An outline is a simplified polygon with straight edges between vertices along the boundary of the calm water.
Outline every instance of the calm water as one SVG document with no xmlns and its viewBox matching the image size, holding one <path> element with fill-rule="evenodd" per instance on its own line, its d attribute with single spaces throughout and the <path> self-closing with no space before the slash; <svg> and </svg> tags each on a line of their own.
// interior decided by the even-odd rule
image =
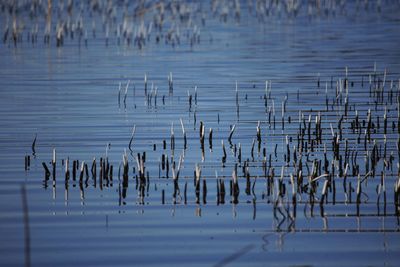
<svg viewBox="0 0 400 267">
<path fill-rule="evenodd" d="M 26 186 L 29 215 L 31 266 L 181 265 L 258 266 L 397 266 L 400 253 L 399 224 L 395 211 L 393 185 L 398 179 L 397 130 L 392 130 L 392 122 L 397 123 L 397 104 L 386 99 L 375 108 L 375 100 L 369 93 L 369 73 L 382 80 L 386 69 L 386 88 L 398 95 L 400 72 L 400 5 L 394 1 L 383 1 L 381 13 L 373 7 L 357 11 L 353 3 L 348 4 L 345 15 L 309 17 L 302 13 L 296 18 L 273 14 L 263 24 L 247 12 L 247 4 L 243 2 L 240 23 L 236 23 L 230 16 L 226 24 L 209 14 L 209 2 L 202 7 L 206 16 L 206 24 L 201 26 L 200 43 L 192 47 L 183 36 L 180 45 L 155 44 L 155 33 L 143 49 L 118 43 L 112 34 L 107 47 L 101 25 L 98 21 L 96 38 L 89 37 L 87 47 L 76 40 L 66 39 L 63 47 L 56 48 L 54 39 L 49 47 L 43 43 L 43 30 L 39 31 L 39 42 L 33 45 L 25 40 L 16 47 L 10 42 L 0 44 L 0 266 L 19 266 L 24 264 L 25 237 L 21 191 L 21 184 Z M 331 104 L 336 92 L 335 81 L 346 76 L 344 67 L 348 67 L 348 79 L 355 84 L 349 88 L 350 116 L 344 120 L 344 138 L 348 138 L 352 151 L 359 151 L 358 159 L 364 176 L 364 133 L 358 145 L 357 134 L 349 130 L 356 108 L 364 121 L 368 109 L 372 110 L 374 123 L 388 108 L 389 126 L 387 137 L 387 154 L 393 153 L 394 168 L 386 171 L 387 204 L 377 206 L 377 189 L 383 164 L 381 159 L 376 175 L 363 184 L 362 202 L 357 210 L 355 191 L 351 202 L 345 194 L 338 176 L 335 200 L 329 195 L 322 212 L 318 201 L 312 209 L 306 193 L 299 195 L 295 220 L 274 214 L 273 199 L 265 195 L 267 182 L 262 165 L 264 147 L 271 157 L 276 179 L 280 176 L 286 151 L 285 136 L 293 137 L 289 147 L 297 145 L 299 110 L 308 118 L 311 113 L 313 122 L 319 110 L 323 119 L 323 141 L 332 160 L 330 124 L 335 130 L 343 111 L 325 104 L 325 84 Z M 90 180 L 87 185 L 72 180 L 65 186 L 62 159 L 78 160 L 90 163 L 95 158 L 105 157 L 107 144 L 111 144 L 107 153 L 114 170 L 113 182 L 102 187 Z M 149 183 L 143 199 L 139 197 L 135 179 L 136 172 L 130 171 L 126 198 L 121 198 L 122 181 L 118 179 L 118 167 L 128 146 L 134 124 L 136 129 L 132 145 L 135 154 L 146 152 L 146 169 L 149 173 Z M 224 179 L 227 191 L 235 163 L 239 163 L 232 147 L 241 143 L 243 160 L 238 168 L 240 192 L 238 205 L 230 203 L 229 191 L 224 205 L 217 203 L 216 174 Z M 179 199 L 174 205 L 172 173 L 170 168 L 169 179 L 160 167 L 162 153 L 177 161 L 184 154 L 179 181 L 181 192 L 187 182 L 187 203 Z M 207 181 L 207 203 L 196 203 L 193 173 L 197 163 L 202 167 L 202 179 Z M 53 148 L 57 149 L 57 182 L 44 182 L 43 162 L 50 166 Z M 273 82 L 268 107 L 276 108 L 276 126 L 269 124 L 264 99 L 266 80 Z M 144 78 L 147 74 L 149 92 L 152 82 L 157 88 L 157 102 L 147 103 L 144 93 Z M 248 158 L 252 193 L 245 194 L 246 180 L 242 176 L 243 161 Z M 261 121 L 262 144 L 260 153 L 256 147 L 251 158 L 252 142 L 256 135 L 257 121 Z M 203 160 L 199 138 L 200 120 L 205 124 L 206 140 Z M 286 190 L 291 192 L 290 178 L 293 168 L 292 163 L 283 171 Z M 118 84 L 122 83 L 122 99 L 128 79 L 130 84 L 126 101 L 118 103 Z M 284 131 L 281 124 L 281 104 L 288 95 Z M 187 150 L 183 146 L 180 117 L 184 123 L 188 139 Z M 323 160 L 323 143 L 309 157 Z M 171 71 L 175 88 L 169 95 L 167 77 Z M 213 149 L 208 149 L 208 129 L 213 128 Z M 24 155 L 32 155 L 29 171 L 24 169 Z M 175 134 L 175 150 L 170 149 L 171 123 Z M 236 127 L 231 146 L 227 140 L 233 123 Z M 223 167 L 221 140 L 225 143 L 227 158 Z M 373 136 L 382 146 L 383 134 L 380 129 Z M 3 26 L 10 18 L 2 11 L 0 20 Z M 292 210 L 291 198 L 285 199 L 283 206 Z M 36 133 L 37 137 L 35 157 L 31 148 Z M 239 112 L 236 103 L 235 84 L 237 80 Z M 129 165 L 137 167 L 133 157 L 129 154 Z M 351 177 L 352 186 L 357 187 L 357 177 Z M 85 12 L 83 18 L 91 24 L 91 17 Z M 322 188 L 322 181 L 316 191 L 319 199 Z M 188 93 L 194 97 L 189 108 Z M 165 204 L 161 202 L 163 189 L 165 193 Z M 197 104 L 194 98 L 197 85 Z M 163 139 L 168 145 L 163 150 Z M 43 19 L 38 22 L 42 30 Z"/>
</svg>

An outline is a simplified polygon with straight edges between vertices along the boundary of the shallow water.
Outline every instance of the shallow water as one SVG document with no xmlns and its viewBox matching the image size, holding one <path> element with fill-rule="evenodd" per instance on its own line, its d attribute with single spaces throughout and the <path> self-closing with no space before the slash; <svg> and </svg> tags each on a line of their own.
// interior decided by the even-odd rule
<svg viewBox="0 0 400 267">
<path fill-rule="evenodd" d="M 355 83 L 349 89 L 352 117 L 356 108 L 364 120 L 368 109 L 373 110 L 373 119 L 382 118 L 385 106 L 389 111 L 388 154 L 393 151 L 395 166 L 398 161 L 396 142 L 399 134 L 391 128 L 392 121 L 397 123 L 396 101 L 383 103 L 375 110 L 374 98 L 369 95 L 368 75 L 376 73 L 381 80 L 387 69 L 387 83 L 393 79 L 396 95 L 400 76 L 400 34 L 399 5 L 388 0 L 380 13 L 372 9 L 356 13 L 350 4 L 348 14 L 334 17 L 309 19 L 306 15 L 293 18 L 271 16 L 266 23 L 260 23 L 247 13 L 243 2 L 240 25 L 230 20 L 225 24 L 209 15 L 201 35 L 201 43 L 191 48 L 186 41 L 175 47 L 151 41 L 141 50 L 136 47 L 117 44 L 111 37 L 107 48 L 104 38 L 89 39 L 87 48 L 67 39 L 63 47 L 47 46 L 40 41 L 35 46 L 25 41 L 14 48 L 11 42 L 0 46 L 0 266 L 24 265 L 24 226 L 20 188 L 22 183 L 26 186 L 29 212 L 31 266 L 181 265 L 258 266 L 396 266 L 400 253 L 399 224 L 395 211 L 393 185 L 397 179 L 397 167 L 386 171 L 387 203 L 377 206 L 376 188 L 380 181 L 381 161 L 377 176 L 367 180 L 358 212 L 354 192 L 352 202 L 347 200 L 338 177 L 336 197 L 330 194 L 322 212 L 318 201 L 312 209 L 305 194 L 298 200 L 295 220 L 275 216 L 271 199 L 265 196 L 266 180 L 262 166 L 262 148 L 272 155 L 275 177 L 279 177 L 286 147 L 285 135 L 292 137 L 291 146 L 296 145 L 299 110 L 314 117 L 320 110 L 323 120 L 323 138 L 329 151 L 331 147 L 330 123 L 335 129 L 343 111 L 325 107 L 325 82 L 328 87 L 328 98 L 335 97 L 335 86 L 330 83 L 344 77 L 347 66 L 349 80 Z M 93 157 L 104 157 L 109 142 L 108 158 L 115 170 L 112 184 L 95 187 L 91 179 L 87 185 L 72 180 L 65 186 L 62 159 L 85 161 L 91 164 Z M 245 195 L 246 180 L 239 177 L 240 194 L 238 205 L 231 204 L 228 192 L 225 205 L 217 205 L 215 176 L 224 177 L 227 191 L 236 159 L 227 139 L 232 124 L 237 126 L 232 139 L 233 144 L 241 144 L 243 161 L 249 157 L 251 180 L 254 190 L 253 194 Z M 117 169 L 128 146 L 134 124 L 136 129 L 133 141 L 134 153 L 146 152 L 146 169 L 151 179 L 143 200 L 139 197 L 132 169 L 126 197 L 121 200 Z M 184 159 L 179 181 L 181 194 L 187 181 L 187 205 L 183 200 L 173 203 L 173 184 L 171 170 L 167 179 L 159 164 L 163 152 L 176 160 L 184 153 Z M 202 167 L 202 178 L 208 182 L 207 203 L 196 204 L 193 182 L 193 172 L 197 163 Z M 271 99 L 276 109 L 276 128 L 269 124 L 264 102 L 265 80 L 272 81 Z M 51 178 L 45 185 L 42 162 L 51 162 L 53 148 L 57 149 L 57 181 L 54 186 Z M 349 139 L 352 149 L 359 152 L 361 171 L 365 175 L 363 143 L 357 144 L 357 135 L 348 128 L 350 119 L 345 124 L 345 138 Z M 157 105 L 145 103 L 144 74 L 158 89 Z M 261 121 L 262 142 L 261 151 L 251 158 L 252 139 L 256 137 L 257 121 Z M 127 80 L 131 80 L 126 103 L 118 102 L 118 83 L 122 83 L 123 92 Z M 205 123 L 206 139 L 203 162 L 199 137 L 199 121 Z M 287 94 L 288 98 L 284 131 L 281 125 L 281 104 Z M 184 148 L 179 118 L 184 122 L 188 139 L 187 149 Z M 173 122 L 176 144 L 174 152 L 170 150 L 170 129 Z M 171 71 L 173 75 L 174 87 L 173 94 L 169 95 L 167 77 Z M 197 104 L 188 105 L 188 92 L 193 95 L 197 85 Z M 213 150 L 208 149 L 208 128 L 214 131 Z M 289 176 L 293 168 L 289 166 L 285 172 L 286 190 L 291 191 Z M 309 157 L 323 159 L 323 144 Z M 221 140 L 225 143 L 227 154 L 225 166 L 221 163 L 222 152 Z M 24 157 L 31 154 L 31 167 L 24 171 Z M 238 81 L 239 114 L 236 106 L 235 81 Z M 384 134 L 380 131 L 373 135 L 381 145 Z M 31 146 L 36 133 L 36 155 L 32 155 Z M 129 155 L 129 166 L 136 166 L 134 159 Z M 357 185 L 357 177 L 352 177 L 353 187 Z M 162 190 L 165 190 L 165 204 L 162 203 Z M 163 140 L 167 140 L 167 149 L 163 150 Z M 322 182 L 316 193 L 321 196 Z M 3 12 L 0 21 L 4 22 L 6 18 Z"/>
</svg>

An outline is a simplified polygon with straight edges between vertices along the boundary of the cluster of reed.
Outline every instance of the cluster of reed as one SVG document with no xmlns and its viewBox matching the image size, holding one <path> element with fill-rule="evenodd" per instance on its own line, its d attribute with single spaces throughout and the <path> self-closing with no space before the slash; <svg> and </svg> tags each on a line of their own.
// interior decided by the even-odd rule
<svg viewBox="0 0 400 267">
<path fill-rule="evenodd" d="M 326 110 L 291 110 L 288 93 L 283 96 L 281 121 L 271 123 L 270 116 L 275 114 L 275 102 L 277 98 L 272 93 L 271 81 L 267 81 L 265 90 L 260 97 L 265 107 L 265 120 L 254 121 L 254 133 L 248 154 L 243 154 L 241 142 L 247 142 L 240 136 L 240 121 L 226 129 L 226 137 L 221 140 L 221 150 L 213 148 L 213 129 L 209 128 L 208 141 L 210 152 L 220 155 L 222 168 L 232 168 L 232 176 L 229 182 L 229 193 L 232 205 L 240 202 L 240 186 L 244 184 L 244 195 L 253 196 L 254 215 L 255 217 L 256 181 L 262 179 L 266 184 L 261 196 L 273 205 L 274 216 L 288 220 L 291 226 L 294 222 L 298 203 L 305 204 L 313 215 L 315 205 L 319 205 L 321 217 L 325 216 L 324 206 L 328 203 L 336 204 L 340 192 L 345 204 L 353 203 L 356 207 L 356 214 L 360 215 L 360 206 L 372 197 L 368 194 L 368 184 L 376 184 L 376 196 L 378 212 L 382 202 L 386 216 L 388 203 L 387 196 L 387 179 L 394 181 L 393 194 L 394 214 L 399 217 L 400 187 L 400 168 L 398 161 L 400 154 L 400 112 L 395 112 L 400 110 L 400 82 L 387 82 L 388 77 L 387 70 L 380 74 L 375 70 L 369 75 L 369 83 L 364 83 L 363 76 L 350 76 L 346 67 L 345 76 L 338 78 L 335 83 L 331 77 L 331 89 L 328 91 L 328 82 L 325 83 Z M 177 144 L 173 122 L 171 126 L 168 149 L 167 138 L 162 141 L 162 152 L 159 158 L 158 179 L 169 179 L 172 172 L 173 187 L 171 203 L 188 203 L 188 175 L 184 175 L 183 169 L 186 151 L 192 149 L 187 141 L 192 138 L 199 140 L 202 162 L 195 164 L 193 177 L 194 203 L 199 204 L 206 204 L 210 180 L 214 180 L 216 185 L 216 204 L 224 204 L 226 200 L 225 178 L 217 175 L 215 179 L 202 176 L 202 163 L 205 162 L 206 123 L 201 120 L 194 125 L 198 127 L 198 135 L 185 129 L 185 123 L 181 117 L 182 138 L 181 142 L 183 150 L 179 158 L 174 157 Z M 122 161 L 122 189 L 119 181 L 120 203 L 126 198 L 130 177 L 136 180 L 136 188 L 141 204 L 145 204 L 144 199 L 149 191 L 150 175 L 146 168 L 146 151 L 134 154 L 133 140 L 136 130 L 134 125 L 128 147 L 131 158 L 125 150 Z M 107 156 L 100 160 L 99 184 L 113 184 L 113 167 Z M 90 178 L 87 164 L 73 160 L 72 179 L 78 179 L 80 185 L 87 184 Z M 268 130 L 272 131 L 281 124 L 282 147 L 277 143 L 268 146 Z M 44 161 L 45 182 L 52 176 L 56 181 L 56 154 L 54 149 L 51 172 Z M 366 94 L 371 104 L 356 107 L 358 94 Z M 70 177 L 68 164 L 69 158 L 61 162 L 65 167 L 65 179 L 66 185 Z M 91 168 L 92 180 L 96 187 L 96 161 L 94 158 Z M 237 108 L 241 102 L 237 83 L 234 100 Z M 171 73 L 167 79 L 170 95 L 174 91 Z M 161 204 L 168 202 L 164 188 L 161 193 Z M 193 96 L 189 93 L 188 104 L 189 112 L 192 107 Z M 229 158 L 224 140 L 228 142 L 232 154 Z M 129 170 L 129 162 L 133 159 L 137 166 Z M 316 91 L 320 90 L 321 77 L 318 76 Z M 147 96 L 147 75 L 144 81 L 145 96 Z M 194 101 L 197 107 L 197 88 L 195 86 Z M 124 103 L 128 93 L 129 81 L 125 90 Z M 327 119 L 333 113 L 337 121 Z M 298 112 L 298 120 L 292 119 L 294 113 Z M 250 175 L 258 172 L 261 166 L 262 175 Z M 182 195 L 180 189 L 182 179 L 184 182 Z M 158 150 L 155 143 L 152 151 Z M 363 88 L 369 85 L 369 92 Z M 120 181 L 120 171 L 120 167 L 118 175 Z M 393 174 L 397 167 L 397 174 Z M 275 174 L 280 170 L 280 175 Z"/>
</svg>

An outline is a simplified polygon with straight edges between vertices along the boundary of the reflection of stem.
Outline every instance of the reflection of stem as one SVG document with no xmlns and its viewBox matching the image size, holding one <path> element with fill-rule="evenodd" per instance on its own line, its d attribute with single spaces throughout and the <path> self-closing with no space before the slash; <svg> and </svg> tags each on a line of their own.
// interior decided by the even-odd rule
<svg viewBox="0 0 400 267">
<path fill-rule="evenodd" d="M 56 183 L 53 179 L 52 193 L 53 191 L 53 200 L 57 199 L 56 198 Z"/>
<path fill-rule="evenodd" d="M 253 201 L 253 220 L 257 219 L 256 218 L 256 200 L 254 197 L 252 203 Z"/>
<path fill-rule="evenodd" d="M 263 245 L 262 243 L 261 249 L 264 251 L 268 251 L 268 247 L 269 243 L 268 238 L 270 235 L 271 234 L 265 234 L 262 238 L 262 239 L 264 243 Z"/>
<path fill-rule="evenodd" d="M 69 190 L 68 192 L 68 184 L 66 181 L 65 186 L 65 193 L 64 198 L 65 196 L 64 200 L 65 198 L 65 206 L 68 206 Z"/>
<path fill-rule="evenodd" d="M 198 204 L 196 208 L 196 215 L 197 217 L 201 217 L 201 208 Z"/>
<path fill-rule="evenodd" d="M 30 237 L 29 220 L 28 207 L 27 200 L 26 189 L 24 185 L 21 186 L 22 203 L 24 219 L 25 242 L 25 266 L 30 266 Z"/>
<path fill-rule="evenodd" d="M 324 227 L 324 231 L 327 231 L 325 232 L 329 231 L 328 226 L 328 221 L 326 216 L 323 217 Z"/>
<path fill-rule="evenodd" d="M 81 205 L 84 205 L 85 198 L 83 184 L 82 182 L 79 183 L 80 193 Z"/>
<path fill-rule="evenodd" d="M 234 262 L 239 258 L 250 251 L 255 247 L 253 244 L 251 244 L 244 247 L 230 255 L 222 259 L 221 261 L 214 265 L 219 267 L 228 265 L 230 263 Z"/>
<path fill-rule="evenodd" d="M 284 238 L 283 238 L 285 235 L 286 234 L 278 233 L 277 245 L 277 249 L 278 247 L 279 251 L 282 251 L 283 249 L 284 242 Z"/>
</svg>

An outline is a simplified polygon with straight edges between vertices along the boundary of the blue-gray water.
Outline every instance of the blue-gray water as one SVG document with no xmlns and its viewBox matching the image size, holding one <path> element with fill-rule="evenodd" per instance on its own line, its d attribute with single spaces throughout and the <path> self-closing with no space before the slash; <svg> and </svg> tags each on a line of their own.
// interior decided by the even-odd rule
<svg viewBox="0 0 400 267">
<path fill-rule="evenodd" d="M 191 47 L 185 36 L 175 48 L 163 42 L 156 44 L 155 33 L 141 50 L 135 45 L 119 44 L 112 33 L 107 47 L 99 18 L 96 38 L 88 37 L 88 47 L 66 37 L 63 47 L 56 47 L 54 37 L 49 45 L 43 44 L 44 18 L 40 20 L 39 41 L 33 45 L 25 38 L 15 48 L 12 40 L 0 45 L 0 266 L 22 266 L 25 260 L 25 238 L 21 190 L 21 184 L 26 186 L 29 220 L 31 266 L 87 266 L 146 265 L 185 266 L 189 265 L 266 266 L 396 266 L 400 255 L 399 223 L 395 211 L 393 188 L 398 178 L 397 129 L 392 131 L 392 122 L 397 123 L 397 103 L 388 98 L 375 110 L 374 98 L 369 93 L 369 75 L 376 74 L 382 81 L 386 70 L 386 90 L 398 94 L 400 73 L 400 4 L 395 1 L 382 1 L 381 12 L 374 6 L 356 8 L 353 2 L 346 4 L 346 14 L 306 16 L 305 6 L 298 17 L 273 14 L 261 22 L 248 13 L 246 1 L 242 3 L 241 21 L 237 23 L 230 16 L 226 24 L 211 15 L 209 3 L 202 3 L 207 22 L 202 27 L 198 17 L 193 18 L 201 28 L 200 42 Z M 342 188 L 341 177 L 337 177 L 335 204 L 331 193 L 322 213 L 318 201 L 312 209 L 306 194 L 299 195 L 295 220 L 274 215 L 273 199 L 265 196 L 266 180 L 262 166 L 262 149 L 271 154 L 277 180 L 280 176 L 286 150 L 285 135 L 292 137 L 291 148 L 295 145 L 300 110 L 307 117 L 312 113 L 312 122 L 321 111 L 324 140 L 332 160 L 330 123 L 335 131 L 343 110 L 325 108 L 325 85 L 330 101 L 335 97 L 337 79 L 344 79 L 347 66 L 349 80 L 355 83 L 349 88 L 350 114 L 344 123 L 344 138 L 348 138 L 352 151 L 359 151 L 358 159 L 364 176 L 364 133 L 359 145 L 349 127 L 356 108 L 364 121 L 368 109 L 372 110 L 374 123 L 388 108 L 389 124 L 387 138 L 387 154 L 394 153 L 393 169 L 385 170 L 387 197 L 386 209 L 381 198 L 377 207 L 377 192 L 383 160 L 379 162 L 377 174 L 363 183 L 362 201 L 357 212 L 355 191 L 351 203 Z M 114 182 L 101 188 L 90 180 L 87 186 L 71 179 L 66 190 L 62 159 L 78 160 L 91 164 L 93 157 L 104 157 L 109 143 L 108 156 L 114 167 Z M 146 169 L 149 173 L 150 183 L 142 204 L 131 167 L 137 164 L 129 154 L 130 173 L 126 199 L 121 199 L 118 166 L 129 143 L 134 124 L 136 129 L 132 144 L 134 155 L 146 151 Z M 229 182 L 237 159 L 227 139 L 232 124 L 237 125 L 231 143 L 242 146 L 243 161 L 249 158 L 249 170 L 254 192 L 245 195 L 245 180 L 239 167 L 240 196 L 238 205 L 230 203 Z M 184 154 L 179 183 L 182 196 L 184 186 L 187 181 L 187 205 L 180 199 L 173 204 L 173 185 L 171 169 L 167 180 L 164 171 L 158 171 L 162 153 L 177 160 Z M 208 186 L 207 203 L 196 204 L 193 174 L 197 163 Z M 50 166 L 53 147 L 57 152 L 57 180 L 54 185 L 51 177 L 45 187 L 43 162 Z M 266 79 L 273 84 L 268 106 L 276 108 L 276 128 L 269 124 L 264 99 Z M 226 203 L 216 205 L 216 172 L 219 178 L 224 178 L 227 190 Z M 149 92 L 152 82 L 157 88 L 157 102 L 147 103 L 144 94 L 144 78 L 147 74 Z M 258 120 L 261 121 L 262 145 L 259 153 L 255 144 L 254 158 L 250 157 Z M 285 170 L 284 176 L 288 198 L 284 205 L 291 206 L 291 186 L 289 182 L 293 167 L 292 163 Z M 205 123 L 206 141 L 203 161 L 199 139 L 199 121 Z M 281 106 L 288 95 L 284 131 L 281 126 Z M 188 145 L 184 151 L 180 117 L 187 131 Z M 173 122 L 176 143 L 174 153 L 170 148 L 170 134 Z M 323 159 L 323 143 L 309 158 Z M 174 87 L 173 94 L 169 94 L 167 77 L 172 72 Z M 225 143 L 227 159 L 224 167 L 221 162 L 222 153 L 221 140 Z M 213 150 L 208 147 L 208 129 L 213 128 Z M 2 26 L 11 20 L 4 10 L 0 18 Z M 24 155 L 30 155 L 31 167 L 24 170 Z M 383 135 L 381 130 L 372 135 L 382 146 Z M 122 99 L 128 79 L 130 83 L 125 106 Z M 236 81 L 238 85 L 239 113 L 237 112 L 235 86 Z M 121 100 L 118 104 L 118 83 L 122 83 Z M 86 25 L 91 25 L 91 17 L 85 12 Z M 351 177 L 352 187 L 357 187 L 357 177 Z M 188 92 L 193 96 L 192 107 L 188 104 Z M 36 133 L 35 157 L 31 148 Z M 319 199 L 322 188 L 322 181 L 316 190 Z M 165 204 L 162 204 L 162 190 L 165 190 Z M 120 19 L 121 7 L 117 5 L 117 14 Z M 163 150 L 163 140 L 167 141 L 167 149 Z M 273 150 L 278 143 L 276 158 Z M 197 105 L 194 98 L 197 85 Z"/>
</svg>

